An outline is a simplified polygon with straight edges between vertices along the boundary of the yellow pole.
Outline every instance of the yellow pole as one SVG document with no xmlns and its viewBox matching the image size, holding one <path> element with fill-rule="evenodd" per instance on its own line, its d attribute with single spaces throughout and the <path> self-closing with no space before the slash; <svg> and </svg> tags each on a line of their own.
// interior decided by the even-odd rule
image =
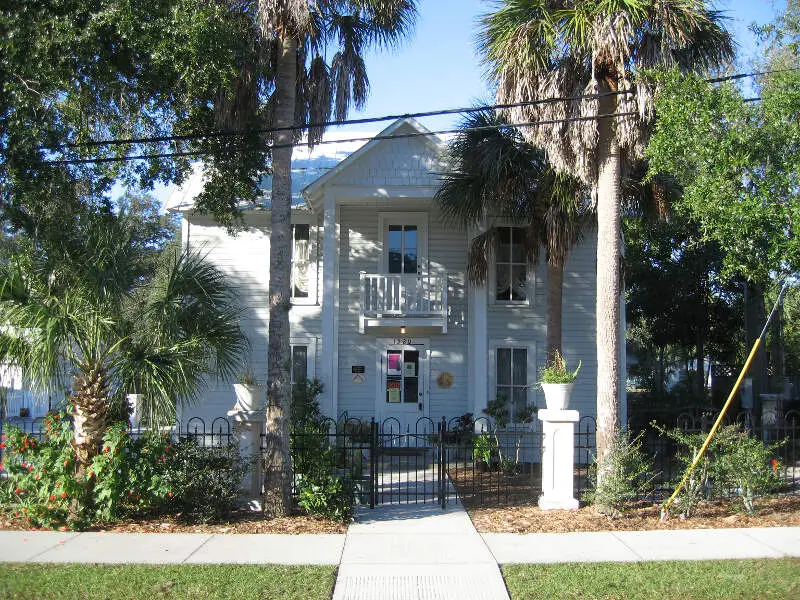
<svg viewBox="0 0 800 600">
<path fill-rule="evenodd" d="M 662 509 L 662 519 L 664 518 L 675 499 L 705 452 L 720 425 L 723 418 L 741 384 L 748 369 L 761 343 L 760 336 L 755 342 L 744 366 L 740 373 L 734 386 L 707 437 L 681 481 Z"/>
<path fill-rule="evenodd" d="M 728 397 L 707 437 L 689 468 L 687 470 L 676 489 L 664 505 L 661 512 L 661 520 L 667 519 L 669 509 L 672 504 L 705 452 L 721 423 L 723 418 L 740 386 L 759 347 L 766 334 L 770 323 L 780 303 L 782 297 L 788 285 L 788 280 L 782 286 L 775 304 L 764 326 L 760 335 L 756 340 L 731 392 Z"/>
</svg>

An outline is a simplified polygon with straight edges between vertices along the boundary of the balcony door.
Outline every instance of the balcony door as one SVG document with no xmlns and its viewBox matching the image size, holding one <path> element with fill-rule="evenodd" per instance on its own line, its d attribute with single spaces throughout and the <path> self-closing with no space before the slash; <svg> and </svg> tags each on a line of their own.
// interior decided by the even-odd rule
<svg viewBox="0 0 800 600">
<path fill-rule="evenodd" d="M 411 314 L 421 311 L 424 305 L 426 287 L 424 280 L 428 273 L 427 254 L 427 213 L 382 213 L 380 217 L 383 242 L 381 273 L 391 276 L 386 283 L 386 292 L 389 305 L 397 308 L 400 314 Z"/>
<path fill-rule="evenodd" d="M 429 355 L 429 340 L 409 338 L 378 339 L 378 360 L 380 376 L 378 386 L 376 413 L 394 431 L 400 433 L 415 432 L 418 420 L 428 415 Z"/>
<path fill-rule="evenodd" d="M 427 213 L 380 213 L 383 252 L 380 273 L 412 276 L 425 274 L 428 270 L 427 257 Z"/>
</svg>

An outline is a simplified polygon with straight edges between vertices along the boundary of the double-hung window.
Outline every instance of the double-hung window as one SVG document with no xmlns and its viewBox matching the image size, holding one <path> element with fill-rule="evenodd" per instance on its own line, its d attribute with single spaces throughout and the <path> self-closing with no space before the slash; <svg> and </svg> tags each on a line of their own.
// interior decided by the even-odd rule
<svg viewBox="0 0 800 600">
<path fill-rule="evenodd" d="M 310 225 L 306 224 L 294 224 L 292 227 L 292 258 L 291 281 L 291 295 L 292 299 L 307 300 L 311 299 L 311 278 Z"/>
<path fill-rule="evenodd" d="M 510 423 L 521 422 L 529 418 L 533 395 L 529 378 L 534 375 L 535 368 L 534 349 L 528 345 L 507 341 L 491 343 L 491 371 L 493 394 L 493 399 L 502 403 L 508 412 L 508 419 Z"/>
<path fill-rule="evenodd" d="M 497 303 L 527 303 L 529 299 L 528 268 L 524 242 L 524 229 L 520 227 L 499 227 L 498 231 L 495 258 L 494 273 L 494 298 Z"/>
<path fill-rule="evenodd" d="M 293 394 L 299 384 L 306 379 L 313 380 L 315 376 L 316 346 L 317 342 L 316 338 L 310 337 L 304 337 L 294 338 L 290 339 L 290 382 Z"/>
</svg>

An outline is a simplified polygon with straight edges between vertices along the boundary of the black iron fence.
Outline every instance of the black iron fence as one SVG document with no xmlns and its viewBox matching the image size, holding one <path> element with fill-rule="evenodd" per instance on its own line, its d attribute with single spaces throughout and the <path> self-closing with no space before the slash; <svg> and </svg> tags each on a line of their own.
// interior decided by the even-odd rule
<svg viewBox="0 0 800 600">
<path fill-rule="evenodd" d="M 357 503 L 373 507 L 380 504 L 435 503 L 443 506 L 457 498 L 470 506 L 505 506 L 535 503 L 542 491 L 542 429 L 539 420 L 498 429 L 486 418 L 473 420 L 462 417 L 451 421 L 422 418 L 412 425 L 403 425 L 394 418 L 381 422 L 351 418 L 336 420 L 328 419 L 293 430 L 291 438 L 295 494 L 307 478 L 324 471 L 337 478 L 346 477 L 354 486 Z M 765 415 L 756 422 L 746 412 L 725 420 L 768 445 L 778 443 L 774 450 L 775 468 L 782 482 L 781 493 L 800 495 L 800 412 L 790 411 L 784 414 Z M 670 494 L 682 474 L 683 465 L 677 458 L 679 445 L 661 430 L 643 425 L 635 434 L 641 433 L 643 450 L 653 462 L 653 475 L 649 487 L 641 495 L 642 500 L 661 502 Z M 574 439 L 574 486 L 576 497 L 580 499 L 589 486 L 596 448 L 596 423 L 592 417 L 583 417 L 576 425 Z M 226 446 L 235 442 L 231 424 L 225 417 L 208 421 L 195 417 L 178 426 L 160 431 L 174 438 L 191 437 L 204 447 Z M 13 425 L 40 439 L 44 434 L 43 419 L 13 418 L 0 422 L 0 435 Z M 708 432 L 714 420 L 707 415 L 683 415 L 675 425 L 687 433 Z M 131 436 L 144 435 L 145 429 L 131 428 Z M 5 463 L 4 450 L 0 449 L 0 463 Z"/>
<path fill-rule="evenodd" d="M 223 417 L 219 417 L 208 422 L 198 417 L 194 417 L 182 424 L 177 424 L 173 427 L 165 427 L 154 429 L 129 425 L 129 433 L 133 438 L 137 438 L 154 433 L 167 436 L 176 441 L 181 438 L 193 438 L 201 447 L 220 447 L 227 446 L 233 443 L 233 438 L 230 421 Z M 29 418 L 23 417 L 12 417 L 5 420 L 0 420 L 0 439 L 5 440 L 5 436 L 11 427 L 19 428 L 29 436 L 39 441 L 45 438 L 46 432 L 44 417 Z M 0 465 L 6 466 L 7 449 L 0 443 Z M 4 469 L 0 469 L 0 474 L 4 473 Z"/>
</svg>

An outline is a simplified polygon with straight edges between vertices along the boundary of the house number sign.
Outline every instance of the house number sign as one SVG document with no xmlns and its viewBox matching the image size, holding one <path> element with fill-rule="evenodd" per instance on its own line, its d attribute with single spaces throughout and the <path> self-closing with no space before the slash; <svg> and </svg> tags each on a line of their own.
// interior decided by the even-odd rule
<svg viewBox="0 0 800 600">
<path fill-rule="evenodd" d="M 413 338 L 407 337 L 401 337 L 397 338 L 393 338 L 393 345 L 414 345 Z"/>
</svg>

